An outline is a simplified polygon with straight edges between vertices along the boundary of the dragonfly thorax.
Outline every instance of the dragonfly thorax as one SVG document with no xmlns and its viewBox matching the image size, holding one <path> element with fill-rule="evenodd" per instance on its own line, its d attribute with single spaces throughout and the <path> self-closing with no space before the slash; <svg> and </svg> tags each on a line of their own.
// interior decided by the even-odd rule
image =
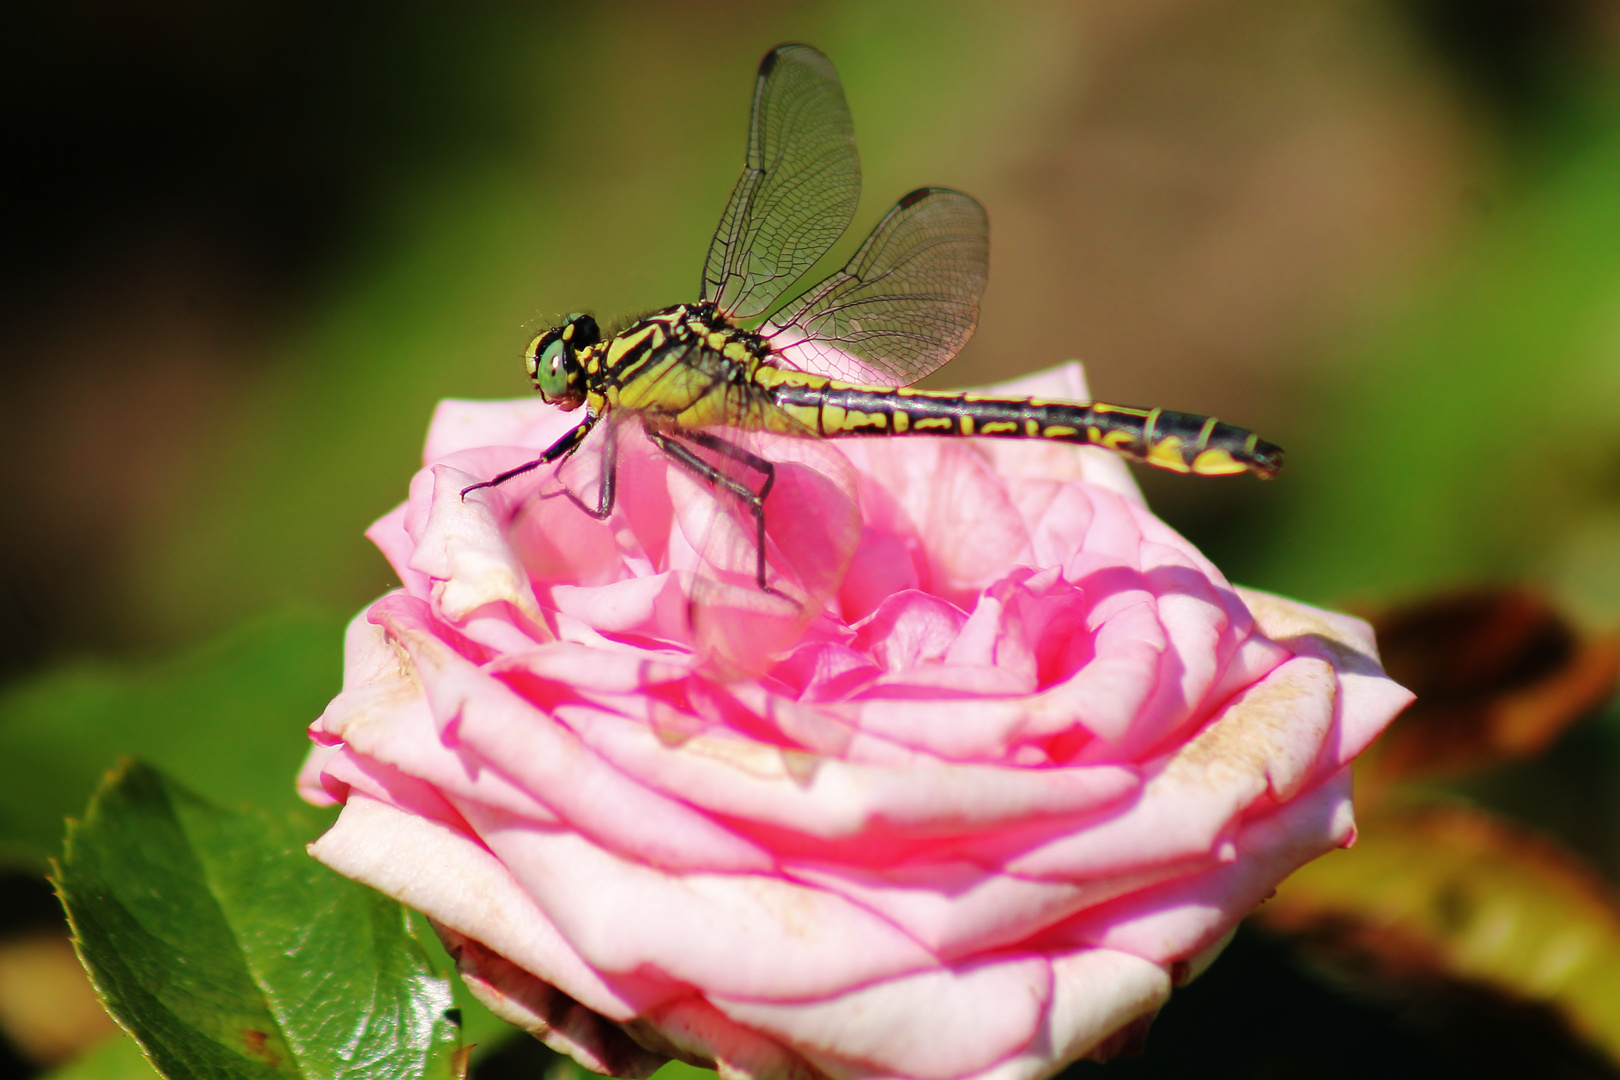
<svg viewBox="0 0 1620 1080">
<path fill-rule="evenodd" d="M 736 325 L 717 311 L 712 303 L 679 304 L 643 316 L 596 347 L 581 352 L 578 356 L 593 409 L 599 400 L 606 406 L 675 413 L 684 409 L 692 396 L 705 394 L 715 383 L 746 383 L 760 362 L 770 356 L 770 347 L 760 335 Z"/>
</svg>

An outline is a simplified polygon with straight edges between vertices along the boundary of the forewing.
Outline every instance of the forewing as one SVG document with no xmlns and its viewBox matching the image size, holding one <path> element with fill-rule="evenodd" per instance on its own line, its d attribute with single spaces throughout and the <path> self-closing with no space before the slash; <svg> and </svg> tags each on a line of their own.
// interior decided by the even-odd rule
<svg viewBox="0 0 1620 1080">
<path fill-rule="evenodd" d="M 976 327 L 980 300 L 988 279 L 988 219 L 983 207 L 971 196 L 945 188 L 922 188 L 908 194 L 889 212 L 846 266 L 784 307 L 760 329 L 788 367 L 840 379 L 889 386 L 909 385 L 937 369 L 961 351 Z"/>
<path fill-rule="evenodd" d="M 732 319 L 745 320 L 761 315 L 833 245 L 852 219 L 860 194 L 860 171 L 851 118 L 836 71 L 827 56 L 807 45 L 785 45 L 772 50 L 761 63 L 755 90 L 746 163 L 712 241 L 705 264 L 702 297 Z"/>
</svg>

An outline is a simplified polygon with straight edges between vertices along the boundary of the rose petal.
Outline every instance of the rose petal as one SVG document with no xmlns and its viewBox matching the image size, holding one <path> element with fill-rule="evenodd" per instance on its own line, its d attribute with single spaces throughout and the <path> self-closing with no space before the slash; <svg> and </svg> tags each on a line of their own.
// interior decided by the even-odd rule
<svg viewBox="0 0 1620 1080">
<path fill-rule="evenodd" d="M 823 1073 L 778 1042 L 736 1024 L 701 998 L 686 998 L 650 1011 L 642 1020 L 629 1026 L 643 1044 L 656 1045 L 669 1056 L 701 1065 L 711 1064 L 729 1080 L 826 1080 Z"/>
<path fill-rule="evenodd" d="M 1132 770 L 1109 766 L 1041 771 L 943 763 L 891 769 L 807 755 L 726 734 L 698 735 L 676 741 L 663 738 L 645 725 L 595 708 L 561 707 L 557 713 L 585 744 L 644 785 L 719 814 L 821 837 L 853 837 L 875 826 L 949 836 L 1033 817 L 1072 815 L 1096 811 L 1136 792 L 1140 781 Z"/>
<path fill-rule="evenodd" d="M 628 1035 L 623 1027 L 595 1012 L 476 941 L 442 925 L 435 925 L 468 990 L 497 1016 L 522 1029 L 596 1073 L 639 1080 L 651 1075 L 669 1060 L 666 1055 L 645 1049 Z"/>
<path fill-rule="evenodd" d="M 1210 859 L 1201 863 L 1154 867 L 1137 873 L 1080 882 L 1039 880 L 1005 874 L 998 869 L 961 861 L 905 865 L 889 869 L 791 863 L 783 869 L 794 878 L 836 892 L 888 918 L 941 957 L 951 959 L 1018 943 L 1080 911 L 1171 878 L 1181 877 L 1209 865 Z"/>
<path fill-rule="evenodd" d="M 544 621 L 522 564 L 505 540 L 496 508 L 500 505 L 485 490 L 472 492 L 464 499 L 461 493 L 479 478 L 445 465 L 434 466 L 433 508 L 410 567 L 433 578 L 435 607 L 444 618 L 454 622 L 489 604 L 506 603 L 537 627 Z"/>
<path fill-rule="evenodd" d="M 1389 678 L 1381 668 L 1372 628 L 1363 620 L 1250 589 L 1237 590 L 1255 616 L 1258 627 L 1272 639 L 1300 655 L 1316 656 L 1331 664 L 1338 673 L 1341 687 L 1339 729 L 1331 760 L 1323 762 L 1327 775 L 1357 757 L 1395 716 L 1415 700 L 1415 695 Z"/>
<path fill-rule="evenodd" d="M 493 446 L 527 447 L 536 450 L 544 449 L 577 423 L 578 417 L 567 414 L 535 396 L 497 402 L 448 399 L 440 402 L 433 415 L 424 449 L 424 465 L 430 466 L 460 451 Z"/>
<path fill-rule="evenodd" d="M 409 564 L 417 543 L 406 530 L 406 519 L 411 503 L 407 502 L 389 512 L 367 529 L 365 535 L 382 553 L 398 576 L 401 583 L 410 594 L 424 600 L 431 595 L 432 580 L 428 575 L 412 568 Z"/>
<path fill-rule="evenodd" d="M 505 777 L 514 793 L 527 793 L 567 821 L 605 843 L 659 866 L 758 871 L 774 864 L 771 855 L 681 803 L 660 796 L 629 779 L 579 742 L 577 738 L 505 685 L 481 671 L 441 643 L 405 604 L 380 612 L 390 634 L 410 654 L 436 724 L 461 761 L 462 776 L 476 783 L 487 773 Z M 380 744 L 368 743 L 367 753 L 385 753 Z M 450 775 L 440 776 L 439 784 L 456 784 Z M 426 747 L 428 740 L 417 738 L 411 745 Z M 360 734 L 345 732 L 345 739 L 360 739 Z"/>
<path fill-rule="evenodd" d="M 1096 948 L 1052 957 L 1053 994 L 1048 1023 L 1038 1040 L 1022 1052 L 975 1076 L 970 1080 L 1036 1080 L 1050 1075 L 1067 1063 L 1086 1056 L 1116 1032 L 1140 1018 L 1152 1017 L 1168 998 L 1172 984 L 1164 968 L 1128 953 Z"/>
<path fill-rule="evenodd" d="M 540 828 L 491 810 L 465 809 L 478 833 L 579 952 L 599 971 L 626 974 L 652 969 L 716 993 L 769 1000 L 823 996 L 851 985 L 934 966 L 933 957 L 891 925 L 835 895 L 763 874 L 668 874 L 615 855 L 566 830 Z"/>
<path fill-rule="evenodd" d="M 924 1080 L 944 1080 L 985 1068 L 1030 1044 L 1045 1016 L 1052 994 L 1050 967 L 1042 957 L 1012 956 L 868 983 L 848 992 L 819 1001 L 785 1003 L 736 1000 L 711 993 L 710 1000 L 726 1016 L 789 1043 L 833 1077 L 852 1075 L 848 1066 Z"/>
<path fill-rule="evenodd" d="M 1299 780 L 1320 753 L 1332 727 L 1337 683 L 1331 668 L 1312 658 L 1295 658 L 1232 701 L 1200 734 L 1179 748 L 1147 782 L 1139 799 L 1122 813 L 1010 861 L 1009 871 L 1042 877 L 1111 875 L 1142 867 L 1183 861 L 1213 852 L 1240 816 L 1262 796 L 1297 790 Z"/>
<path fill-rule="evenodd" d="M 642 978 L 607 978 L 582 959 L 497 858 L 471 837 L 438 823 L 357 795 L 343 810 L 336 824 L 309 847 L 312 856 L 338 872 L 363 881 L 445 925 L 471 936 L 475 927 L 478 941 L 598 1012 L 615 1019 L 630 1019 L 674 992 Z"/>
<path fill-rule="evenodd" d="M 868 522 L 891 533 L 916 538 L 922 558 L 923 587 L 952 601 L 970 597 L 1021 558 L 1030 543 L 1021 518 L 1006 489 L 974 446 L 947 440 L 858 442 L 845 451 L 862 472 L 861 506 Z"/>
<path fill-rule="evenodd" d="M 341 800 L 342 786 L 335 792 L 323 782 L 327 762 L 342 749 L 337 746 L 325 746 L 317 744 L 311 747 L 297 776 L 296 787 L 301 798 L 313 805 L 323 807 L 333 805 Z"/>
<path fill-rule="evenodd" d="M 1121 899 L 1082 914 L 1051 932 L 1046 940 L 1056 943 L 1095 945 L 1122 950 L 1161 964 L 1192 956 L 1222 938 L 1236 922 L 1237 913 L 1246 913 L 1267 897 L 1278 882 L 1307 861 L 1346 844 L 1354 831 L 1348 769 L 1331 781 L 1243 827 L 1235 841 L 1236 857 L 1225 865 Z"/>
</svg>

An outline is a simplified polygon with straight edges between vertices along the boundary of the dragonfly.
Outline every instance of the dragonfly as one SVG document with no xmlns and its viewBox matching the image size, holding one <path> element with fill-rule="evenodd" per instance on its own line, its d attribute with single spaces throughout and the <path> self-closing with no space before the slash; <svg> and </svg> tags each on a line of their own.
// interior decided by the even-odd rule
<svg viewBox="0 0 1620 1080">
<path fill-rule="evenodd" d="M 533 460 L 463 490 L 462 495 L 571 458 L 598 427 L 604 427 L 594 502 L 562 489 L 578 508 L 601 521 L 614 512 L 620 423 L 632 417 L 656 449 L 699 482 L 736 500 L 752 525 L 754 585 L 774 595 L 767 567 L 767 500 L 779 477 L 757 434 L 804 440 L 912 436 L 1043 440 L 1099 446 L 1154 467 L 1205 476 L 1251 473 L 1268 479 L 1282 467 L 1283 451 L 1250 431 L 1209 417 L 1163 409 L 918 389 L 910 386 L 954 358 L 973 334 L 988 273 L 989 228 L 986 210 L 968 194 L 942 187 L 921 187 L 901 197 L 842 268 L 800 292 L 793 289 L 846 231 L 860 198 L 861 179 L 852 121 L 838 75 L 828 57 L 809 45 L 787 44 L 769 51 L 757 70 L 744 170 L 735 185 L 706 255 L 698 301 L 662 308 L 607 336 L 591 314 L 577 313 L 535 337 L 525 353 L 526 374 L 544 399 L 564 410 L 585 409 L 582 420 Z"/>
</svg>

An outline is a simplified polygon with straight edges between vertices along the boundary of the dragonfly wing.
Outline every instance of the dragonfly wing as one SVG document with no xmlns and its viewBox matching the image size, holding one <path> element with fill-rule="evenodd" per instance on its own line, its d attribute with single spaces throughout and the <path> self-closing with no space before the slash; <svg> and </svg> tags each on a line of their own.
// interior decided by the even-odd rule
<svg viewBox="0 0 1620 1080">
<path fill-rule="evenodd" d="M 762 315 L 838 240 L 852 219 L 860 194 L 860 171 L 851 118 L 837 74 L 828 57 L 808 45 L 784 45 L 773 50 L 762 60 L 756 84 L 745 169 L 736 184 L 707 254 L 701 299 L 714 302 L 721 313 L 738 321 Z"/>
<path fill-rule="evenodd" d="M 888 213 L 842 271 L 838 271 L 787 305 L 759 329 L 788 367 L 848 381 L 900 387 L 914 383 L 954 357 L 971 337 L 977 321 L 980 299 L 988 279 L 988 220 L 984 208 L 971 196 L 945 188 L 921 188 L 908 194 Z"/>
</svg>

